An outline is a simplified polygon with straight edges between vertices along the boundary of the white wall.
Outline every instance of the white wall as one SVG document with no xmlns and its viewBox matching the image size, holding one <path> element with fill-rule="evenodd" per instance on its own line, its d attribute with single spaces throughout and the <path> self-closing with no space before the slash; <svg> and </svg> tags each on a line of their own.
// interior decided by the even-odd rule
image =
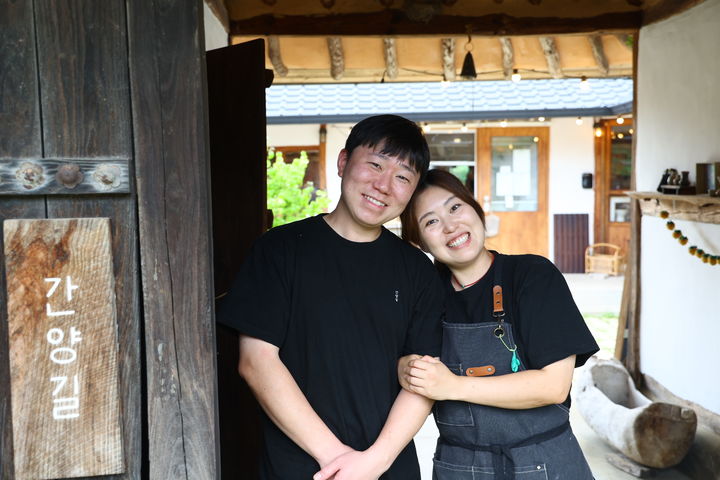
<svg viewBox="0 0 720 480">
<path fill-rule="evenodd" d="M 682 14 L 640 30 L 637 74 L 636 151 L 637 190 L 650 192 L 656 188 L 663 170 L 670 167 L 690 171 L 693 182 L 696 162 L 720 161 L 720 87 L 717 82 L 720 72 L 720 0 L 708 0 Z M 720 374 L 715 370 L 720 364 L 720 309 L 717 302 L 720 289 L 720 267 L 702 263 L 673 240 L 661 219 L 649 217 L 642 220 L 641 272 L 640 365 L 642 372 L 651 375 L 678 396 L 691 400 L 716 413 L 720 413 Z M 720 254 L 720 225 L 676 221 L 677 227 L 689 238 L 689 242 L 715 254 Z"/>
<path fill-rule="evenodd" d="M 575 118 L 564 117 L 551 119 L 550 124 L 549 205 L 548 209 L 549 235 L 549 258 L 554 259 L 554 225 L 553 214 L 574 214 L 585 213 L 589 214 L 588 235 L 589 243 L 592 243 L 593 236 L 594 208 L 594 189 L 583 189 L 581 183 L 582 173 L 594 173 L 595 169 L 594 153 L 593 118 L 583 118 L 583 124 L 577 126 Z"/>
<path fill-rule="evenodd" d="M 221 23 L 209 8 L 205 2 L 203 2 L 204 32 L 205 30 L 205 51 L 228 46 L 228 35 Z"/>
</svg>

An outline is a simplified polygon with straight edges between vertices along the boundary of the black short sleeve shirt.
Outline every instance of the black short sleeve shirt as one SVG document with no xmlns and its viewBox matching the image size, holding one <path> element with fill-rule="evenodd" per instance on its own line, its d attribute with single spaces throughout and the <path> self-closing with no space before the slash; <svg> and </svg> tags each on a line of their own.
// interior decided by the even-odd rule
<svg viewBox="0 0 720 480">
<path fill-rule="evenodd" d="M 257 241 L 230 291 L 219 306 L 218 319 L 244 334 L 261 339 L 279 347 L 281 358 L 313 408 L 340 440 L 358 450 L 367 449 L 378 437 L 400 388 L 397 377 L 397 358 L 410 353 L 438 355 L 440 351 L 444 290 L 430 261 L 423 253 L 384 229 L 377 240 L 365 243 L 351 242 L 338 235 L 320 216 L 272 229 Z M 317 464 L 265 418 L 265 455 L 263 461 L 264 478 L 305 479 L 317 471 Z M 382 479 L 416 479 L 417 465 L 413 447 L 409 445 Z"/>
</svg>

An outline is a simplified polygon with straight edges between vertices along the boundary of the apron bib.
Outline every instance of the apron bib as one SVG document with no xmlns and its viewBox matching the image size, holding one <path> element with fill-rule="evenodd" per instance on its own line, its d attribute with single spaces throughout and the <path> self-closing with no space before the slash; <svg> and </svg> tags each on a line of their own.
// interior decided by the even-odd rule
<svg viewBox="0 0 720 480">
<path fill-rule="evenodd" d="M 442 401 L 435 404 L 433 412 L 440 435 L 434 459 L 433 478 L 437 480 L 510 480 L 563 479 L 584 480 L 593 478 L 586 461 L 569 426 L 569 410 L 563 405 L 549 405 L 532 409 L 512 410 L 457 401 Z M 503 255 L 494 253 L 493 303 L 494 307 L 480 323 L 443 323 L 443 342 L 441 359 L 454 374 L 464 376 L 504 375 L 527 369 L 517 355 L 513 328 L 509 321 L 512 313 L 503 308 L 502 287 L 501 281 Z"/>
</svg>

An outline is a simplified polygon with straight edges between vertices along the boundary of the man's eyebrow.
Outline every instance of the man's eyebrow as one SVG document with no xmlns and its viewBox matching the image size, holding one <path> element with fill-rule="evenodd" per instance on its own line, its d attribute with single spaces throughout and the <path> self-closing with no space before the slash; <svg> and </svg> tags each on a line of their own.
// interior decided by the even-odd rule
<svg viewBox="0 0 720 480">
<path fill-rule="evenodd" d="M 406 170 L 413 174 L 413 175 L 417 175 L 417 174 L 416 170 L 409 165 L 404 162 L 405 161 L 397 160 L 400 165 Z M 388 161 L 393 161 L 394 159 L 384 154 L 378 152 L 374 152 L 371 154 L 383 160 Z"/>
<path fill-rule="evenodd" d="M 424 218 L 434 213 L 434 211 L 430 211 L 428 212 L 427 212 L 418 218 L 418 224 Z M 447 205 L 449 202 L 456 198 L 456 196 L 455 195 L 451 195 L 451 196 L 447 198 L 445 202 L 443 202 L 443 206 Z"/>
</svg>

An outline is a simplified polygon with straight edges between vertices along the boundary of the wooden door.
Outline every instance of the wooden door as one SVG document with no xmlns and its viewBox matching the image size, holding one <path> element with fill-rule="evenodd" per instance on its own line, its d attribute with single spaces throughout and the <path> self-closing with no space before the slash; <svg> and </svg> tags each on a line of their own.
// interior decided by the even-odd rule
<svg viewBox="0 0 720 480">
<path fill-rule="evenodd" d="M 626 191 L 630 190 L 630 185 L 632 158 L 632 141 L 634 132 L 632 119 L 624 119 L 622 124 L 618 124 L 616 119 L 601 121 L 595 128 L 595 214 L 594 243 L 609 243 L 619 246 L 623 255 L 627 258 L 629 253 L 630 235 L 630 198 L 625 195 Z"/>
<path fill-rule="evenodd" d="M 213 236 L 216 298 L 222 301 L 252 244 L 271 224 L 266 209 L 267 176 L 266 169 L 266 140 L 265 89 L 272 83 L 272 72 L 265 70 L 265 48 L 262 39 L 207 52 L 207 66 L 211 155 Z M 237 333 L 222 324 L 223 319 L 218 317 L 217 332 L 221 468 L 223 479 L 255 478 L 260 447 L 259 407 L 247 385 L 240 377 L 237 370 L 239 352 Z"/>
<path fill-rule="evenodd" d="M 486 239 L 486 247 L 508 254 L 521 254 L 530 253 L 548 256 L 548 151 L 549 131 L 548 127 L 520 127 L 518 128 L 478 128 L 477 133 L 477 183 L 478 199 L 483 205 L 484 197 L 488 196 L 492 213 L 501 218 L 498 235 Z"/>
</svg>

